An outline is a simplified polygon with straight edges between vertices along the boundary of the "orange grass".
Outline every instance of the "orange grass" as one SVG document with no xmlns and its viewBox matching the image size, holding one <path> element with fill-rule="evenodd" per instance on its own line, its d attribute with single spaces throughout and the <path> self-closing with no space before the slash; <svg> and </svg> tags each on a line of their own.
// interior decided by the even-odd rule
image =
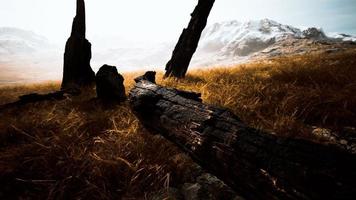
<svg viewBox="0 0 356 200">
<path fill-rule="evenodd" d="M 0 111 L 0 199 L 112 199 L 116 198 L 137 199 L 148 198 L 157 191 L 166 188 L 168 182 L 172 187 L 190 181 L 195 169 L 192 161 L 173 145 L 158 135 L 152 135 L 145 130 L 129 108 L 128 102 L 110 109 L 92 99 L 95 95 L 92 90 L 83 95 L 60 101 L 36 103 Z M 159 84 L 202 93 L 203 101 L 209 104 L 230 109 L 251 126 L 264 129 L 284 137 L 300 137 L 317 141 L 316 137 L 311 134 L 313 126 L 328 128 L 341 135 L 343 127 L 356 125 L 356 51 L 352 50 L 347 52 L 336 54 L 320 54 L 286 57 L 240 65 L 233 67 L 191 71 L 185 80 L 162 79 L 162 73 L 158 74 L 157 80 Z M 0 87 L 0 104 L 15 101 L 18 95 L 35 92 L 45 93 L 59 89 L 59 82 L 18 86 Z M 127 91 L 133 86 L 133 78 L 141 73 L 124 74 Z"/>
</svg>

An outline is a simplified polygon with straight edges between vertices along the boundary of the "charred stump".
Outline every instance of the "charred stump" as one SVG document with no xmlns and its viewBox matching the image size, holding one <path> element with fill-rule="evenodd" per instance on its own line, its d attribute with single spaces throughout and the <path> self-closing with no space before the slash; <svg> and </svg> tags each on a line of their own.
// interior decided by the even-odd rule
<svg viewBox="0 0 356 200">
<path fill-rule="evenodd" d="M 85 5 L 84 0 L 77 0 L 77 8 L 76 15 L 73 22 L 71 35 L 67 41 L 66 44 L 64 56 L 64 64 L 62 85 L 62 89 L 67 89 L 73 87 L 92 86 L 95 81 L 95 74 L 92 69 L 90 65 L 91 55 L 91 43 L 87 40 L 85 35 L 86 31 L 85 12 Z"/>
<path fill-rule="evenodd" d="M 323 145 L 304 140 L 283 138 L 249 127 L 242 122 L 237 116 L 226 110 L 203 104 L 198 94 L 163 87 L 141 77 L 130 92 L 129 99 L 133 110 L 145 127 L 154 132 L 161 134 L 186 152 L 205 169 L 218 177 L 241 194 L 250 199 L 356 199 L 356 156 L 333 145 Z"/>
<path fill-rule="evenodd" d="M 191 15 L 191 19 L 188 27 L 184 29 L 181 35 L 177 44 L 176 45 L 171 58 L 169 62 L 167 63 L 165 77 L 169 77 L 184 78 L 193 55 L 197 49 L 198 45 L 202 32 L 206 26 L 208 17 L 215 1 L 216 0 L 199 0 L 197 5 L 195 9 Z"/>
<path fill-rule="evenodd" d="M 126 100 L 126 97 L 124 83 L 124 79 L 122 75 L 118 73 L 117 68 L 114 66 L 105 65 L 101 67 L 96 75 L 96 87 L 97 97 L 105 101 L 112 102 L 121 102 Z"/>
</svg>

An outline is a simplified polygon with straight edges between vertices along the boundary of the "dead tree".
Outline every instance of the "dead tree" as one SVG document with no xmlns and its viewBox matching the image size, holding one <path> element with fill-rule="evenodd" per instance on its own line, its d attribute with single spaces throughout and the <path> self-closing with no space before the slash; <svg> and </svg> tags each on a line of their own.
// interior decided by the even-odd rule
<svg viewBox="0 0 356 200">
<path fill-rule="evenodd" d="M 166 88 L 156 84 L 142 76 L 136 80 L 136 85 L 130 92 L 129 98 L 132 108 L 144 126 L 153 131 L 162 135 L 177 145 L 186 152 L 205 169 L 218 177 L 241 194 L 250 199 L 356 199 L 356 156 L 332 145 L 322 145 L 304 140 L 283 138 L 246 126 L 238 117 L 226 110 L 207 105 L 202 103 L 199 94 Z"/>
<path fill-rule="evenodd" d="M 205 27 L 206 26 L 208 17 L 215 1 L 216 0 L 199 0 L 197 5 L 195 9 L 191 15 L 191 19 L 188 28 L 184 29 L 174 50 L 170 61 L 167 63 L 165 77 L 169 77 L 184 78 L 193 55 L 197 49 L 201 34 Z"/>
<path fill-rule="evenodd" d="M 90 86 L 95 83 L 95 74 L 92 69 L 90 65 L 91 55 L 91 44 L 86 38 L 85 4 L 84 0 L 77 0 L 77 8 L 76 15 L 73 21 L 71 36 L 69 38 L 66 43 L 65 51 L 64 56 L 64 64 L 62 85 L 62 89 L 67 89 L 73 87 Z"/>
</svg>

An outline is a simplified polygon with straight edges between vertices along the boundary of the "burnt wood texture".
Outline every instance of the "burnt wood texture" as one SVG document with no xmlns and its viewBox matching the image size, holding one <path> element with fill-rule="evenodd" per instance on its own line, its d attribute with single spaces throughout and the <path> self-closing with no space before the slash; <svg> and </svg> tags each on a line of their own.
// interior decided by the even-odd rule
<svg viewBox="0 0 356 200">
<path fill-rule="evenodd" d="M 184 78 L 193 55 L 197 49 L 198 45 L 202 32 L 206 26 L 208 17 L 212 8 L 214 4 L 215 0 L 199 0 L 197 5 L 195 9 L 191 15 L 191 19 L 188 27 L 184 29 L 176 45 L 171 58 L 169 62 L 167 63 L 165 77 L 169 77 Z"/>
<path fill-rule="evenodd" d="M 227 110 L 203 104 L 199 94 L 166 88 L 155 84 L 151 77 L 149 81 L 143 76 L 136 79 L 136 84 L 130 92 L 129 97 L 131 107 L 142 123 L 149 130 L 162 135 L 185 151 L 199 164 L 205 169 L 218 177 L 238 192 L 249 199 L 356 199 L 356 156 L 333 145 L 323 145 L 304 140 L 283 138 L 247 126 L 235 115 Z"/>
<path fill-rule="evenodd" d="M 76 15 L 73 21 L 71 36 L 69 38 L 66 43 L 64 57 L 64 64 L 62 84 L 62 89 L 65 89 L 77 87 L 82 87 L 93 86 L 95 83 L 95 74 L 90 65 L 90 61 L 92 56 L 91 47 L 91 43 L 87 40 L 85 35 L 86 31 L 85 10 L 85 4 L 84 0 L 77 0 L 77 8 Z"/>
</svg>

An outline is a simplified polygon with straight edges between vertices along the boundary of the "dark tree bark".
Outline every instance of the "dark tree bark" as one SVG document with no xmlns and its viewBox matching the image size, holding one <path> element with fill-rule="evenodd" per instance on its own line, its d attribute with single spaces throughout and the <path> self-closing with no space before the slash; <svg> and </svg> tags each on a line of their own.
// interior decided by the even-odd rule
<svg viewBox="0 0 356 200">
<path fill-rule="evenodd" d="M 163 87 L 146 80 L 144 76 L 136 80 L 136 85 L 130 92 L 129 99 L 133 110 L 145 127 L 162 135 L 177 145 L 186 152 L 205 169 L 218 177 L 241 194 L 250 199 L 356 199 L 356 156 L 333 145 L 322 145 L 304 140 L 281 138 L 246 126 L 237 116 L 226 110 L 203 104 L 198 94 Z"/>
<path fill-rule="evenodd" d="M 84 0 L 77 0 L 77 12 L 75 17 L 73 21 L 72 30 L 70 38 L 67 40 L 65 49 L 64 58 L 64 65 L 62 85 L 62 89 L 67 89 L 73 87 L 92 86 L 95 82 L 95 74 L 92 69 L 90 65 L 91 55 L 91 44 L 85 37 L 86 28 L 85 15 L 85 5 Z"/>
<path fill-rule="evenodd" d="M 165 77 L 169 77 L 184 78 L 193 55 L 197 49 L 201 34 L 205 27 L 206 26 L 208 17 L 215 1 L 216 0 L 199 0 L 198 4 L 195 9 L 191 15 L 191 19 L 188 28 L 184 29 L 174 50 L 170 61 L 167 63 Z"/>
</svg>

